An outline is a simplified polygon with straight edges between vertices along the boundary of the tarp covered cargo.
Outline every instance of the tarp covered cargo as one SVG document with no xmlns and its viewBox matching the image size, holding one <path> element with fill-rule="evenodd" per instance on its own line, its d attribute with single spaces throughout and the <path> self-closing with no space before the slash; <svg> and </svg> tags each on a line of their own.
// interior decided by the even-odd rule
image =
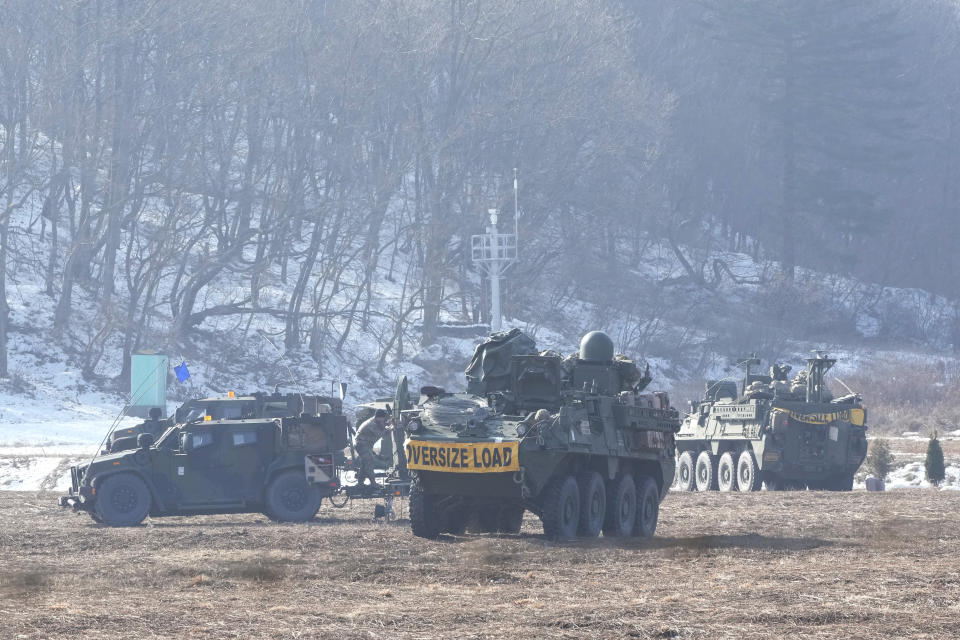
<svg viewBox="0 0 960 640">
<path fill-rule="evenodd" d="M 476 395 L 484 396 L 494 391 L 509 389 L 511 380 L 511 358 L 515 355 L 532 355 L 537 353 L 535 341 L 520 330 L 515 328 L 508 331 L 491 334 L 487 340 L 478 345 L 471 361 L 465 372 L 467 380 L 467 392 Z"/>
</svg>

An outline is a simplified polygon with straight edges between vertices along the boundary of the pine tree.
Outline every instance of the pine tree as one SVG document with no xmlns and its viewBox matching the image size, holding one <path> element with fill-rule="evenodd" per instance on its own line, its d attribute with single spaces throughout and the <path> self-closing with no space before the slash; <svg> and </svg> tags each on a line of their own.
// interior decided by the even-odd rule
<svg viewBox="0 0 960 640">
<path fill-rule="evenodd" d="M 868 457 L 867 462 L 868 467 L 875 477 L 885 480 L 892 468 L 893 462 L 893 455 L 891 451 L 889 442 L 885 439 L 877 439 L 872 443 Z"/>
<path fill-rule="evenodd" d="M 935 430 L 928 444 L 926 452 L 925 463 L 926 477 L 933 485 L 938 486 L 945 478 L 945 470 L 944 455 Z"/>
</svg>

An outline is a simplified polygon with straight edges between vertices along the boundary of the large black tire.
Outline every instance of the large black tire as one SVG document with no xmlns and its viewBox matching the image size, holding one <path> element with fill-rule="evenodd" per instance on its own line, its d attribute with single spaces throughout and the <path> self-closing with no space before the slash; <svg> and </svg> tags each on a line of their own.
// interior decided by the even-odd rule
<svg viewBox="0 0 960 640">
<path fill-rule="evenodd" d="M 601 475 L 595 471 L 585 471 L 578 475 L 577 481 L 580 492 L 580 517 L 577 532 L 580 537 L 595 537 L 599 535 L 605 522 L 606 500 L 606 489 L 604 481 Z"/>
<path fill-rule="evenodd" d="M 660 499 L 660 494 L 658 486 L 655 480 L 648 476 L 641 476 L 640 486 L 637 495 L 637 505 L 635 522 L 632 535 L 639 537 L 648 538 L 653 536 L 657 528 Z"/>
<path fill-rule="evenodd" d="M 268 517 L 279 522 L 304 522 L 313 518 L 319 509 L 322 501 L 323 495 L 320 487 L 309 482 L 302 470 L 290 470 L 278 474 L 269 484 L 265 493 L 265 512 Z"/>
<path fill-rule="evenodd" d="M 635 481 L 630 473 L 620 475 L 608 484 L 606 517 L 603 528 L 604 537 L 623 537 L 632 535 L 636 521 L 637 509 L 637 495 Z"/>
<path fill-rule="evenodd" d="M 415 536 L 430 539 L 436 539 L 445 529 L 447 525 L 444 515 L 437 506 L 439 496 L 425 493 L 420 485 L 418 480 L 414 479 L 411 484 L 409 499 L 409 509 L 412 531 Z"/>
<path fill-rule="evenodd" d="M 691 452 L 685 450 L 680 456 L 677 464 L 676 475 L 676 488 L 680 491 L 693 491 L 696 489 L 695 480 L 695 465 L 693 456 Z"/>
<path fill-rule="evenodd" d="M 477 533 L 512 534 L 519 533 L 522 523 L 524 508 L 522 504 L 507 503 L 503 505 L 481 507 L 476 513 L 476 518 L 472 521 L 470 529 Z"/>
<path fill-rule="evenodd" d="M 92 515 L 94 520 L 112 526 L 134 526 L 140 524 L 148 514 L 151 507 L 152 498 L 148 488 L 142 479 L 132 473 L 119 473 L 107 477 L 96 487 L 96 498 Z"/>
<path fill-rule="evenodd" d="M 696 460 L 695 469 L 696 487 L 698 491 L 714 491 L 718 489 L 717 478 L 716 460 L 710 451 L 701 451 Z"/>
<path fill-rule="evenodd" d="M 735 488 L 737 475 L 732 453 L 726 452 L 720 456 L 717 466 L 717 486 L 720 492 L 730 492 Z"/>
<path fill-rule="evenodd" d="M 830 491 L 852 491 L 854 480 L 854 474 L 847 474 L 843 473 L 833 477 L 829 480 L 825 488 Z"/>
<path fill-rule="evenodd" d="M 478 509 L 474 512 L 475 517 L 469 519 L 469 530 L 474 533 L 496 533 L 498 529 L 499 506 L 485 506 Z"/>
<path fill-rule="evenodd" d="M 756 459 L 752 451 L 748 450 L 742 453 L 739 457 L 737 465 L 737 489 L 742 492 L 759 491 L 761 487 L 760 474 Z"/>
<path fill-rule="evenodd" d="M 457 507 L 447 510 L 443 517 L 443 528 L 441 532 L 453 535 L 460 536 L 464 534 L 473 513 L 468 507 Z"/>
<path fill-rule="evenodd" d="M 498 524 L 498 529 L 500 533 L 509 534 L 519 534 L 522 527 L 523 518 L 525 509 L 522 505 L 517 506 L 510 506 L 502 508 L 499 513 Z"/>
<path fill-rule="evenodd" d="M 570 475 L 561 475 L 556 478 L 545 488 L 541 516 L 545 536 L 552 540 L 567 540 L 576 537 L 580 511 L 579 488 L 574 477 Z"/>
</svg>

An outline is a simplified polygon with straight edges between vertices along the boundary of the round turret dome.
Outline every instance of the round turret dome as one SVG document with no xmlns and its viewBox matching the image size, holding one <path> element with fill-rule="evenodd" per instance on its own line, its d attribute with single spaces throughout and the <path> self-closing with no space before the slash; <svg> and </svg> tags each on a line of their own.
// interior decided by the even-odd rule
<svg viewBox="0 0 960 640">
<path fill-rule="evenodd" d="M 581 360 L 608 362 L 614 360 L 614 345 L 612 340 L 606 333 L 599 331 L 592 331 L 583 336 L 580 345 L 579 356 Z"/>
</svg>

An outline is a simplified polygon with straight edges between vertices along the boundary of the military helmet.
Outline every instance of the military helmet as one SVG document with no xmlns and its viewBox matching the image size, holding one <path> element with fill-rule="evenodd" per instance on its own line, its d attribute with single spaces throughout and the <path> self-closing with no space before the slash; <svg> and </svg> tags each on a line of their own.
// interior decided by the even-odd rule
<svg viewBox="0 0 960 640">
<path fill-rule="evenodd" d="M 614 360 L 614 347 L 612 339 L 605 333 L 600 331 L 592 331 L 583 336 L 580 345 L 579 356 L 581 360 L 607 362 Z"/>
</svg>

